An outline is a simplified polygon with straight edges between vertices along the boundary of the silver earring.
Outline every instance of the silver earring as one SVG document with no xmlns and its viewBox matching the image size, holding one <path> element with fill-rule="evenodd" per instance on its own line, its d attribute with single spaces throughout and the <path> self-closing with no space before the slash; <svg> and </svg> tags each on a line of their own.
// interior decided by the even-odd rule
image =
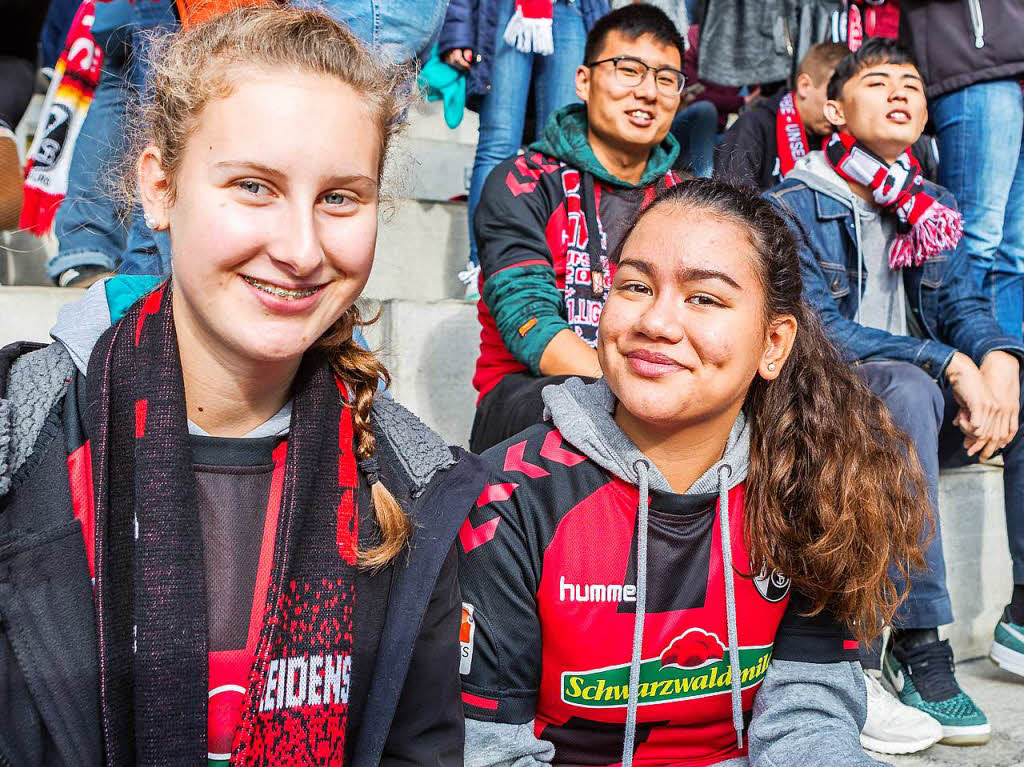
<svg viewBox="0 0 1024 767">
<path fill-rule="evenodd" d="M 774 362 L 769 362 L 767 366 L 768 370 L 774 372 L 776 368 L 776 366 Z"/>
<path fill-rule="evenodd" d="M 148 214 L 144 216 L 145 225 L 151 230 L 155 230 L 157 226 L 157 222 L 153 217 Z"/>
</svg>

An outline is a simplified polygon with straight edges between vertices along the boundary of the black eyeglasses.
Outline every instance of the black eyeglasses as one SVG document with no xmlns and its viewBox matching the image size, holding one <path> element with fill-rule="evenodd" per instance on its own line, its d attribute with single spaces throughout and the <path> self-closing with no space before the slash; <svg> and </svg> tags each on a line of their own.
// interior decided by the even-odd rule
<svg viewBox="0 0 1024 767">
<path fill-rule="evenodd" d="M 669 96 L 678 95 L 682 90 L 685 84 L 685 75 L 677 69 L 670 67 L 653 68 L 638 58 L 626 56 L 619 56 L 591 62 L 585 65 L 592 68 L 604 63 L 613 63 L 617 81 L 622 85 L 628 87 L 636 87 L 644 81 L 649 70 L 654 72 L 654 79 L 657 89 L 664 95 Z"/>
</svg>

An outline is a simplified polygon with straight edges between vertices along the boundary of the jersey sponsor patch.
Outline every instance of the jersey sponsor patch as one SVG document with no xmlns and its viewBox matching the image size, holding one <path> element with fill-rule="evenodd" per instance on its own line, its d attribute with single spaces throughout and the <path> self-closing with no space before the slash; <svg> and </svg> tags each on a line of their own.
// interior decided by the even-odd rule
<svg viewBox="0 0 1024 767">
<path fill-rule="evenodd" d="M 672 640 L 658 657 L 641 660 L 638 699 L 639 706 L 668 703 L 730 693 L 732 680 L 728 647 L 714 633 L 692 628 Z M 630 667 L 628 663 L 585 671 L 567 671 L 562 673 L 561 698 L 567 704 L 590 708 L 626 708 L 628 700 Z M 742 690 L 760 684 L 771 662 L 772 644 L 738 648 Z"/>
<path fill-rule="evenodd" d="M 460 674 L 465 675 L 470 674 L 472 662 L 475 632 L 476 628 L 474 615 L 475 609 L 473 605 L 465 602 L 462 605 L 460 632 Z"/>
</svg>

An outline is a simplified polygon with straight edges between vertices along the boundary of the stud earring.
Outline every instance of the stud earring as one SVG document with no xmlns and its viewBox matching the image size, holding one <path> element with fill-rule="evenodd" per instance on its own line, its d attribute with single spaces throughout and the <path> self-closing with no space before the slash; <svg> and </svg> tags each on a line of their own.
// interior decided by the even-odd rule
<svg viewBox="0 0 1024 767">
<path fill-rule="evenodd" d="M 768 370 L 774 372 L 776 368 L 776 364 L 773 362 L 769 362 L 767 366 Z"/>
<path fill-rule="evenodd" d="M 155 230 L 157 227 L 157 223 L 155 219 L 149 214 L 145 214 L 144 219 L 146 226 L 151 230 Z"/>
</svg>

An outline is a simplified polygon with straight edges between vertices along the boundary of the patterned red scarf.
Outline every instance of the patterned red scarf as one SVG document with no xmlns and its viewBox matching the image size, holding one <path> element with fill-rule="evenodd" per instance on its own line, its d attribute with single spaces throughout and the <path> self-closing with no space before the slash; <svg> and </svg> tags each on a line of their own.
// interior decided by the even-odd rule
<svg viewBox="0 0 1024 767">
<path fill-rule="evenodd" d="M 920 266 L 927 258 L 956 247 L 962 235 L 962 219 L 959 212 L 941 204 L 925 192 L 919 165 L 907 149 L 892 165 L 887 166 L 884 161 L 849 134 L 834 132 L 826 144 L 824 154 L 831 167 L 844 179 L 870 188 L 875 202 L 883 208 L 896 214 L 901 223 L 910 230 L 896 236 L 890 246 L 889 259 L 890 268 L 895 269 L 910 266 Z"/>
<path fill-rule="evenodd" d="M 28 160 L 25 170 L 24 199 L 19 226 L 41 236 L 51 230 L 56 212 L 66 193 L 71 161 L 75 145 L 98 83 L 103 57 L 103 51 L 95 44 L 91 32 L 95 14 L 95 0 L 83 0 L 74 18 L 62 53 L 54 69 L 54 74 L 43 104 L 40 122 L 28 154 Z"/>
<path fill-rule="evenodd" d="M 166 283 L 137 304 L 99 339 L 88 366 L 88 429 L 95 493 L 95 557 L 102 715 L 106 764 L 115 767 L 139 764 L 175 766 L 207 763 L 208 638 L 203 555 L 180 360 L 172 315 L 170 283 Z M 350 410 L 343 406 L 340 387 L 323 356 L 308 352 L 293 383 L 293 411 L 263 628 L 253 658 L 242 716 L 232 750 L 231 765 L 343 764 L 353 646 L 357 532 L 357 479 Z"/>
<path fill-rule="evenodd" d="M 808 153 L 809 148 L 805 130 L 801 117 L 795 106 L 792 90 L 784 95 L 779 104 L 776 119 L 776 130 L 777 150 L 779 161 L 779 177 L 784 178 L 793 168 L 796 161 Z"/>
</svg>

